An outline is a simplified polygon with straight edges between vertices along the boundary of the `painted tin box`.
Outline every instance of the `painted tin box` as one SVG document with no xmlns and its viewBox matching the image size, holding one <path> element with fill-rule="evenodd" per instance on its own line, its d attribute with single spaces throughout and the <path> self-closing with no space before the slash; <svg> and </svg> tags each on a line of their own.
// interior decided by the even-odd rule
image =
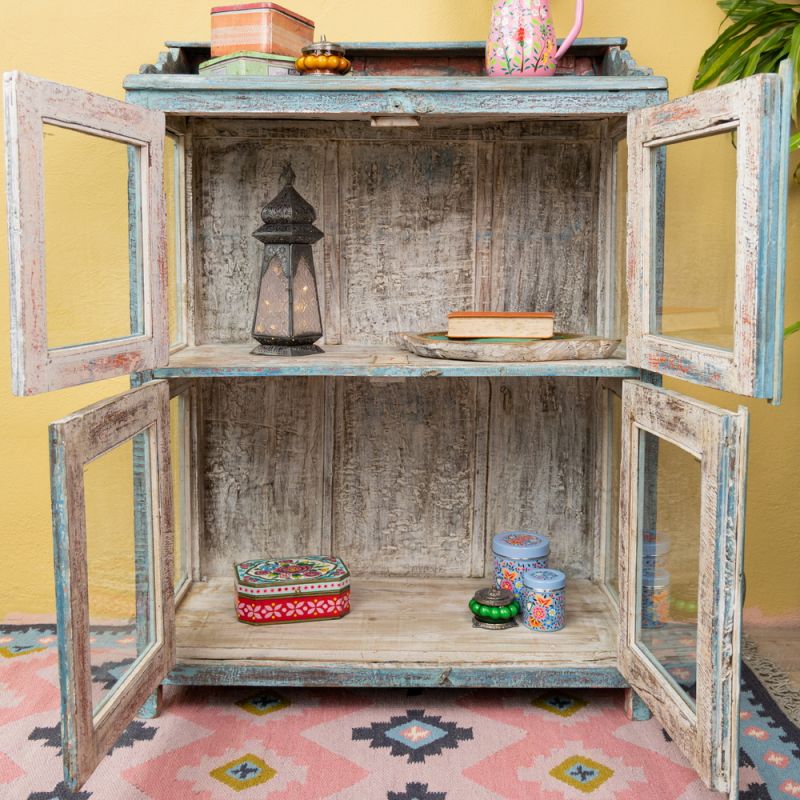
<svg viewBox="0 0 800 800">
<path fill-rule="evenodd" d="M 295 67 L 295 58 L 288 56 L 281 56 L 256 52 L 239 52 L 208 60 L 199 65 L 199 74 L 210 76 L 220 75 L 225 76 L 260 76 L 265 77 L 276 76 L 295 75 L 299 74 Z"/>
<path fill-rule="evenodd" d="M 513 591 L 521 606 L 523 601 L 523 577 L 529 570 L 547 567 L 550 549 L 550 541 L 548 537 L 528 531 L 508 531 L 495 534 L 492 547 L 494 559 L 495 587 Z"/>
<path fill-rule="evenodd" d="M 299 58 L 303 48 L 313 42 L 315 25 L 313 21 L 270 1 L 213 7 L 211 11 L 211 58 L 243 51 L 253 51 Z"/>
<path fill-rule="evenodd" d="M 296 558 L 268 559 L 256 559 L 234 564 L 238 620 L 252 624 L 271 624 L 341 618 L 350 611 L 350 574 L 345 564 L 338 558 L 316 555 Z"/>
<path fill-rule="evenodd" d="M 535 569 L 524 574 L 524 599 L 522 607 L 523 622 L 529 629 L 540 632 L 552 632 L 562 630 L 565 624 L 565 592 L 566 576 L 562 571 L 553 569 Z"/>
</svg>

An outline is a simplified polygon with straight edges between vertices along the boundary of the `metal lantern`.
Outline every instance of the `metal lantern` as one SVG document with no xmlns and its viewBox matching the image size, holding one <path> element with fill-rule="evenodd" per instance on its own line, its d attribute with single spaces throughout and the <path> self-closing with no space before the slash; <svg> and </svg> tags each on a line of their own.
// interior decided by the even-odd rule
<svg viewBox="0 0 800 800">
<path fill-rule="evenodd" d="M 252 352 L 256 354 L 287 356 L 300 356 L 323 352 L 315 343 L 322 335 L 322 323 L 313 262 L 312 245 L 322 238 L 323 233 L 313 225 L 316 215 L 313 207 L 302 198 L 293 186 L 296 175 L 288 163 L 281 175 L 282 188 L 278 195 L 262 209 L 261 216 L 264 224 L 252 235 L 265 245 L 258 296 L 251 335 L 260 343 Z"/>
</svg>

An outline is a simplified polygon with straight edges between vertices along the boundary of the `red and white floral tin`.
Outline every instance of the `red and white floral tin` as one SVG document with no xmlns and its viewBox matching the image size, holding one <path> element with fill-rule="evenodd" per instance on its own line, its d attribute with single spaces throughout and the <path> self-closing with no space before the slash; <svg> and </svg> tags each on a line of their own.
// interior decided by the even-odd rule
<svg viewBox="0 0 800 800">
<path fill-rule="evenodd" d="M 340 618 L 350 611 L 350 574 L 345 564 L 338 558 L 322 556 L 307 556 L 296 558 L 248 560 L 234 565 L 237 597 L 237 615 L 240 621 L 253 624 L 271 624 Z"/>
</svg>

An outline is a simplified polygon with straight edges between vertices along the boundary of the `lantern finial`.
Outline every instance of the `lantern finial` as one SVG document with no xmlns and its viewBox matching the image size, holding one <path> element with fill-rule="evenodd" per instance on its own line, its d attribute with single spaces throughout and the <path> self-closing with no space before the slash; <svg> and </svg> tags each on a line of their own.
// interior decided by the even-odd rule
<svg viewBox="0 0 800 800">
<path fill-rule="evenodd" d="M 286 187 L 293 186 L 296 178 L 296 175 L 291 165 L 291 163 L 287 162 L 281 174 L 281 180 L 282 186 Z"/>
</svg>

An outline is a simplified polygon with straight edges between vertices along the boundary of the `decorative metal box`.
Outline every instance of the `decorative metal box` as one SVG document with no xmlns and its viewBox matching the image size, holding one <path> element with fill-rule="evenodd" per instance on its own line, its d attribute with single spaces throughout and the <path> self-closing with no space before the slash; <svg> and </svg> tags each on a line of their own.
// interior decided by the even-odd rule
<svg viewBox="0 0 800 800">
<path fill-rule="evenodd" d="M 211 56 L 215 57 L 242 51 L 255 51 L 297 58 L 304 47 L 312 43 L 314 38 L 314 22 L 286 8 L 271 2 L 249 3 L 214 7 L 211 11 Z"/>
<path fill-rule="evenodd" d="M 513 591 L 521 606 L 523 599 L 523 577 L 530 569 L 547 568 L 550 549 L 550 541 L 546 536 L 528 531 L 511 531 L 499 533 L 493 537 L 493 545 L 495 580 L 495 587 Z"/>
<path fill-rule="evenodd" d="M 314 555 L 296 558 L 248 560 L 234 565 L 237 597 L 237 614 L 240 621 L 255 624 L 266 624 L 307 621 L 342 617 L 350 611 L 350 574 L 345 564 L 338 558 Z"/>
<path fill-rule="evenodd" d="M 295 67 L 295 59 L 291 57 L 256 52 L 244 51 L 218 57 L 204 62 L 199 65 L 199 74 L 207 76 L 259 76 L 263 77 L 297 75 L 298 73 Z"/>
<path fill-rule="evenodd" d="M 562 629 L 565 624 L 565 589 L 566 577 L 562 571 L 553 569 L 537 569 L 527 572 L 524 576 L 524 599 L 522 611 L 524 625 L 534 631 L 545 632 L 554 632 Z"/>
</svg>

